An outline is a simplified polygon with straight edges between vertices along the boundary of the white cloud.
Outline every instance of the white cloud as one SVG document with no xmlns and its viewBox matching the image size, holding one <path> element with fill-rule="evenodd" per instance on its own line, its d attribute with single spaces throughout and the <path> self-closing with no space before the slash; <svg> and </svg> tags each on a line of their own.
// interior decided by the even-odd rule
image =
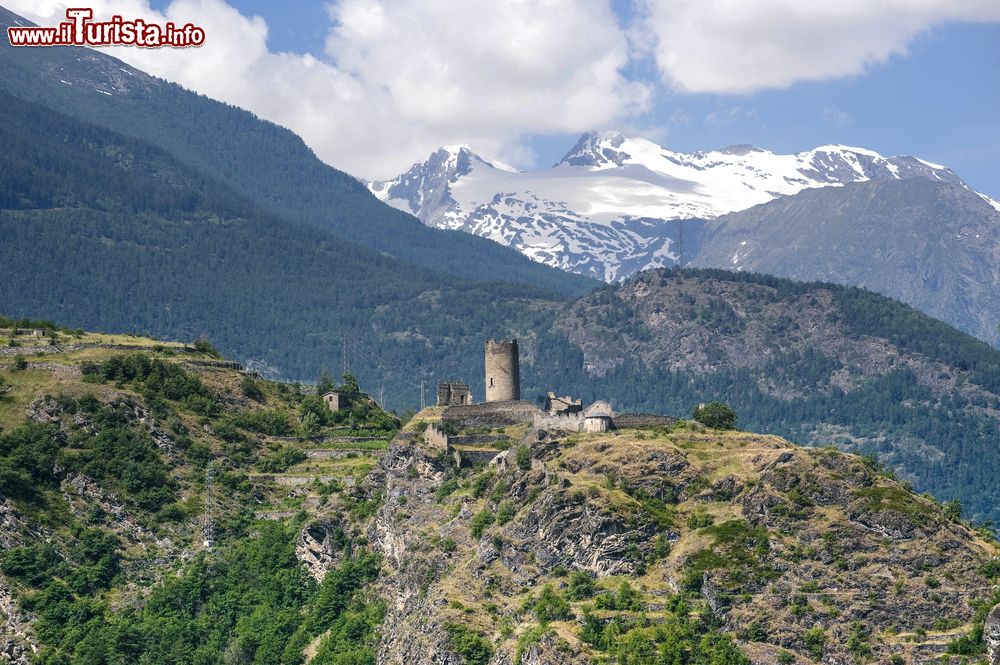
<svg viewBox="0 0 1000 665">
<path fill-rule="evenodd" d="M 913 39 L 942 22 L 1000 21 L 1000 1 L 985 0 L 644 0 L 645 27 L 655 37 L 654 56 L 665 83 L 682 92 L 747 93 L 762 89 L 786 87 L 799 81 L 820 80 L 857 74 L 896 55 L 904 54 Z"/>
<path fill-rule="evenodd" d="M 110 48 L 112 54 L 139 68 L 215 98 L 238 105 L 298 132 L 323 160 L 355 174 L 373 178 L 394 175 L 442 144 L 465 143 L 502 156 L 526 156 L 520 141 L 524 135 L 581 131 L 614 123 L 644 108 L 650 96 L 646 84 L 626 80 L 620 71 L 629 63 L 629 45 L 606 0 L 341 0 L 330 6 L 331 25 L 325 52 L 318 57 L 267 51 L 267 24 L 259 17 L 247 18 L 221 0 L 174 0 L 162 14 L 151 10 L 147 0 L 94 0 L 95 19 L 116 14 L 159 21 L 192 22 L 206 29 L 206 44 L 197 49 Z M 42 24 L 52 25 L 63 18 L 65 7 L 77 2 L 8 0 L 7 7 Z"/>
</svg>

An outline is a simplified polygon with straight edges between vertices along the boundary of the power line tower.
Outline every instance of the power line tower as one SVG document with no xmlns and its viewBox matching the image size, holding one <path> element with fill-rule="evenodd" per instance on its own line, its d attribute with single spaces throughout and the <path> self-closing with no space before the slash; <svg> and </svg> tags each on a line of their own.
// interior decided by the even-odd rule
<svg viewBox="0 0 1000 665">
<path fill-rule="evenodd" d="M 425 409 L 426 404 L 425 397 L 425 384 L 424 380 L 421 380 L 420 387 L 420 400 L 421 410 Z"/>
<path fill-rule="evenodd" d="M 209 463 L 206 469 L 205 490 L 205 511 L 202 528 L 203 540 L 203 545 L 206 550 L 211 550 L 215 544 L 214 507 L 213 489 L 214 471 L 213 465 Z"/>
<path fill-rule="evenodd" d="M 677 268 L 684 268 L 684 222 L 682 218 L 681 220 L 678 220 L 678 255 Z"/>
</svg>

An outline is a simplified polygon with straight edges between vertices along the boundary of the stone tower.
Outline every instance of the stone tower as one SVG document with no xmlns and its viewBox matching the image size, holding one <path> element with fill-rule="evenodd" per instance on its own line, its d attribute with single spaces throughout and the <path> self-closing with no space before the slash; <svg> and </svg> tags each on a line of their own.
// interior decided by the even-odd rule
<svg viewBox="0 0 1000 665">
<path fill-rule="evenodd" d="M 487 340 L 485 348 L 485 368 L 486 386 L 485 401 L 490 402 L 516 400 L 520 400 L 519 369 L 519 356 L 517 339 L 509 340 Z"/>
</svg>

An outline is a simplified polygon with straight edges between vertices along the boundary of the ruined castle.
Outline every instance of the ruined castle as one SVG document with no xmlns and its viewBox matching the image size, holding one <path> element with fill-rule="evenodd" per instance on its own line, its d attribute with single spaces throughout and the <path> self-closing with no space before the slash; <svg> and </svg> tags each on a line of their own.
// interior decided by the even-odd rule
<svg viewBox="0 0 1000 665">
<path fill-rule="evenodd" d="M 495 402 L 516 400 L 520 399 L 519 353 L 517 339 L 509 340 L 487 340 L 485 348 L 485 377 L 486 381 L 485 402 Z"/>
<path fill-rule="evenodd" d="M 669 418 L 647 414 L 615 414 L 609 401 L 599 400 L 584 408 L 582 400 L 547 392 L 544 409 L 529 401 L 520 399 L 520 375 L 518 343 L 516 339 L 490 340 L 486 342 L 484 350 L 485 388 L 485 402 L 475 404 L 469 385 L 459 381 L 441 381 L 437 388 L 437 405 L 446 407 L 441 420 L 453 423 L 460 428 L 499 428 L 526 423 L 539 429 L 575 432 L 604 432 L 623 426 L 648 426 L 673 422 Z"/>
</svg>

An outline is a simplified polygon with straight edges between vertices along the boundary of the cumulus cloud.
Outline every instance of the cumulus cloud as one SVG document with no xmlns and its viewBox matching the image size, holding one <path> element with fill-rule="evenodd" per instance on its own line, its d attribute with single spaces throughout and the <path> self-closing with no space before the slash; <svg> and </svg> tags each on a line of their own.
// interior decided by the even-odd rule
<svg viewBox="0 0 1000 665">
<path fill-rule="evenodd" d="M 800 81 L 819 80 L 857 74 L 896 55 L 905 54 L 911 40 L 935 26 L 947 22 L 1000 20 L 1000 4 L 995 0 L 837 0 L 833 2 L 791 0 L 644 0 L 646 32 L 657 41 L 651 50 L 666 84 L 681 91 L 708 93 L 750 93 L 761 89 L 786 87 Z"/>
<path fill-rule="evenodd" d="M 89 0 L 97 18 L 118 14 L 158 21 L 193 22 L 206 28 L 207 44 L 197 49 L 108 48 L 112 54 L 147 72 L 249 110 L 295 131 L 328 163 L 363 177 L 382 178 L 397 174 L 441 145 L 466 143 L 488 155 L 520 165 L 530 165 L 532 151 L 526 137 L 663 124 L 665 111 L 654 107 L 679 101 L 685 92 L 742 93 L 859 73 L 905 50 L 915 37 L 944 22 L 1000 20 L 998 0 L 838 0 L 831 2 L 789 0 L 633 0 L 625 17 L 614 14 L 610 0 L 333 0 L 324 51 L 310 55 L 270 52 L 265 19 L 243 15 L 223 0 L 172 0 L 162 12 L 152 10 L 148 0 Z M 81 4 L 74 0 L 7 0 L 6 7 L 48 26 L 64 18 L 65 7 Z M 751 112 L 729 99 L 703 120 L 710 125 L 728 124 Z M 834 123 L 846 120 L 832 111 L 823 118 Z"/>
<path fill-rule="evenodd" d="M 392 176 L 442 144 L 468 143 L 503 157 L 525 157 L 521 138 L 529 134 L 583 131 L 616 122 L 644 109 L 650 95 L 647 84 L 627 80 L 621 72 L 629 60 L 628 42 L 606 0 L 340 0 L 329 6 L 331 22 L 325 53 L 313 56 L 270 52 L 267 47 L 267 25 L 262 18 L 244 16 L 221 0 L 173 0 L 162 13 L 153 11 L 146 0 L 94 0 L 95 19 L 116 14 L 159 21 L 194 22 L 206 29 L 207 43 L 197 50 L 110 48 L 112 54 L 139 68 L 215 98 L 238 105 L 298 132 L 326 162 L 364 177 Z M 74 2 L 13 0 L 7 7 L 40 23 L 54 25 Z"/>
</svg>

